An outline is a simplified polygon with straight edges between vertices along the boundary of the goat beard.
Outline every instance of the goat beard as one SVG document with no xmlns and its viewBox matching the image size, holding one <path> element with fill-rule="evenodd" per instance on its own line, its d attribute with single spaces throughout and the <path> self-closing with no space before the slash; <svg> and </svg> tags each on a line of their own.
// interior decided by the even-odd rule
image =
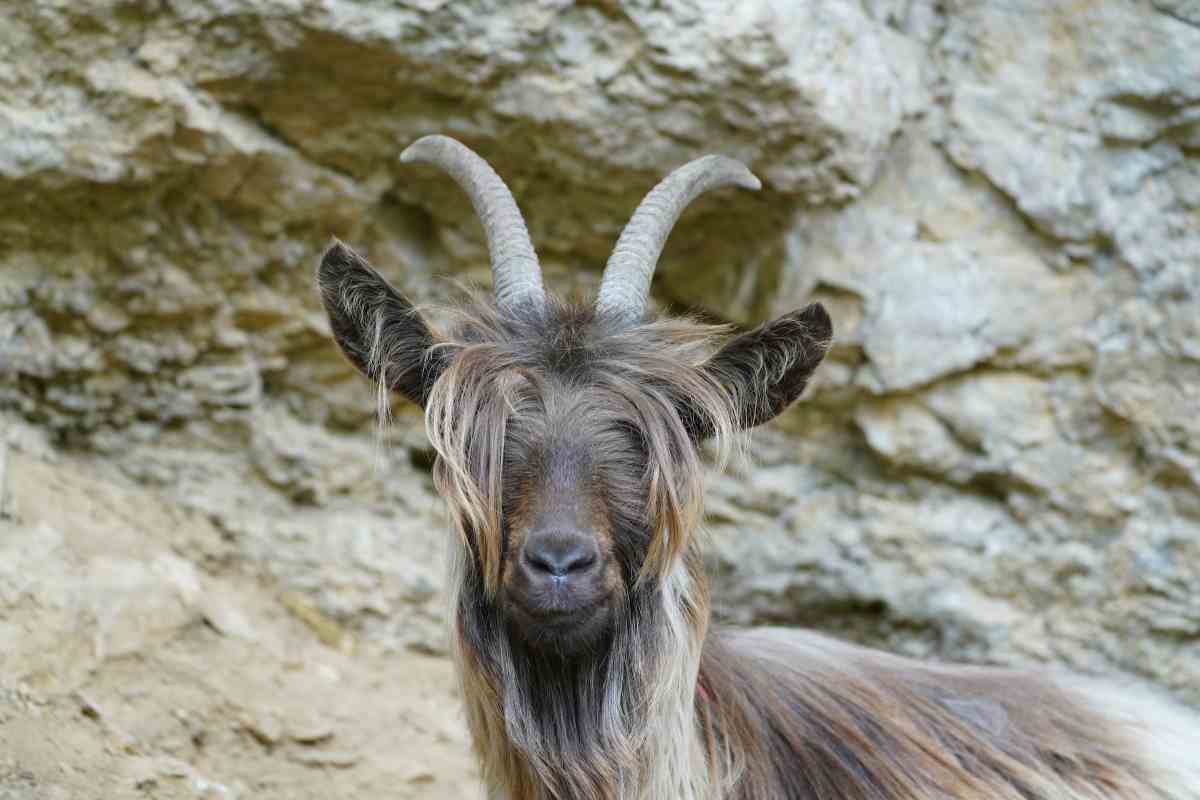
<svg viewBox="0 0 1200 800">
<path fill-rule="evenodd" d="M 687 613 L 682 606 L 691 599 L 670 579 L 663 585 L 646 584 L 632 591 L 612 614 L 613 624 L 585 655 L 556 655 L 530 643 L 506 624 L 502 609 L 484 599 L 467 580 L 458 599 L 458 666 L 476 750 L 483 763 L 485 780 L 516 798 L 595 798 L 658 796 L 692 797 L 696 795 L 680 776 L 699 776 L 691 749 L 694 727 L 694 687 L 706 614 Z"/>
</svg>

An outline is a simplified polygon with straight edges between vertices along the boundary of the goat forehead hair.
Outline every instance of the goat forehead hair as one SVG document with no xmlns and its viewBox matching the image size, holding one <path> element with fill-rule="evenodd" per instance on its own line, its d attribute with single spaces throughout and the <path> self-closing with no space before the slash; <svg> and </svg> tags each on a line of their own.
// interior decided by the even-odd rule
<svg viewBox="0 0 1200 800">
<path fill-rule="evenodd" d="M 544 308 L 502 309 L 481 296 L 451 312 L 456 318 L 437 346 L 445 351 L 447 365 L 432 387 L 426 407 L 426 429 L 438 457 L 434 474 L 458 530 L 478 555 L 489 591 L 494 591 L 500 571 L 504 448 L 513 431 L 553 410 L 603 410 L 605 420 L 623 420 L 639 432 L 647 455 L 647 522 L 655 532 L 645 568 L 662 574 L 684 547 L 700 516 L 703 466 L 676 406 L 681 397 L 707 418 L 721 459 L 733 439 L 735 413 L 731 392 L 700 368 L 725 328 L 677 318 L 656 320 L 618 329 L 586 307 L 550 299 Z"/>
<path fill-rule="evenodd" d="M 460 350 L 475 345 L 491 345 L 526 366 L 543 368 L 549 373 L 567 375 L 590 366 L 593 373 L 622 366 L 651 369 L 662 373 L 655 376 L 667 380 L 683 378 L 668 372 L 671 367 L 694 367 L 708 356 L 716 339 L 729 332 L 728 326 L 702 324 L 685 317 L 656 319 L 633 327 L 616 326 L 609 320 L 597 316 L 593 307 L 585 304 L 566 303 L 548 296 L 544 310 L 530 307 L 501 310 L 490 296 L 471 294 L 468 302 L 444 310 L 451 316 L 446 335 L 442 338 L 443 346 Z"/>
</svg>

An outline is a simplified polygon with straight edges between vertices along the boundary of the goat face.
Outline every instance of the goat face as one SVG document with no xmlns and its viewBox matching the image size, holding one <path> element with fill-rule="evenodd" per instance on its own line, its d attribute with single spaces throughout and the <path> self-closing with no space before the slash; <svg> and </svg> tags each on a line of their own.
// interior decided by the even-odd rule
<svg viewBox="0 0 1200 800">
<path fill-rule="evenodd" d="M 462 322 L 445 336 L 435 336 L 413 307 L 359 256 L 338 243 L 324 257 L 318 278 L 335 339 L 360 371 L 425 407 L 428 433 L 438 453 L 435 476 L 470 555 L 470 571 L 511 630 L 532 647 L 570 655 L 595 650 L 640 592 L 653 592 L 657 581 L 674 569 L 699 519 L 702 486 L 701 442 L 770 420 L 796 398 L 827 350 L 831 321 L 819 304 L 794 312 L 732 339 L 711 356 L 713 328 L 675 319 L 621 327 L 590 308 L 555 304 L 506 312 L 483 300 L 461 311 Z"/>
<path fill-rule="evenodd" d="M 557 375 L 537 372 L 532 364 L 526 374 L 538 376 L 533 380 L 519 379 L 504 429 L 499 530 L 473 529 L 473 553 L 479 553 L 478 536 L 500 535 L 499 607 L 510 629 L 535 649 L 551 649 L 567 656 L 593 649 L 611 629 L 615 616 L 627 603 L 646 553 L 645 497 L 642 485 L 646 459 L 640 438 L 628 419 L 622 417 L 619 401 L 597 386 L 570 385 Z"/>
</svg>

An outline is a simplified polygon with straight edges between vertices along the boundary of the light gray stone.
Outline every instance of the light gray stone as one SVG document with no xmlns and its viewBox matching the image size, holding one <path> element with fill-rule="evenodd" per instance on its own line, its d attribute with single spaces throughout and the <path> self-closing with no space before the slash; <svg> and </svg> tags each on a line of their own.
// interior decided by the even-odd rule
<svg viewBox="0 0 1200 800">
<path fill-rule="evenodd" d="M 285 622 L 310 637 L 297 608 L 335 629 L 348 650 L 445 655 L 443 549 L 449 528 L 432 483 L 419 410 L 396 400 L 390 429 L 376 431 L 374 393 L 335 350 L 312 284 L 316 260 L 332 235 L 351 241 L 417 301 L 451 297 L 444 277 L 490 281 L 480 227 L 461 191 L 436 170 L 399 164 L 398 152 L 419 135 L 440 131 L 463 139 L 497 166 L 525 212 L 553 290 L 587 293 L 633 207 L 668 169 L 710 151 L 742 158 L 765 182 L 761 193 L 726 191 L 698 200 L 671 236 L 654 286 L 657 299 L 746 326 L 821 299 L 835 318 L 836 344 L 801 405 L 753 437 L 753 464 L 711 478 L 707 509 L 718 616 L 727 621 L 807 624 L 908 653 L 1004 663 L 1053 662 L 1092 672 L 1129 672 L 1199 704 L 1200 416 L 1200 14 L 1191 0 L 1069 5 L 1021 0 L 875 0 L 600 2 L 198 0 L 170 3 L 0 3 L 0 425 L 6 426 L 8 505 L 0 476 L 0 673 L 54 694 L 189 631 L 211 648 L 278 647 Z"/>
<path fill-rule="evenodd" d="M 1194 264 L 1200 257 L 1200 234 L 1195 223 L 1195 193 L 1200 177 L 1187 153 L 1195 148 L 1196 125 L 1200 117 L 1200 89 L 1193 77 L 1200 72 L 1200 28 L 1177 17 L 1130 4 L 1097 4 L 1081 9 L 1065 5 L 1016 2 L 1012 3 L 969 3 L 951 16 L 940 48 L 950 85 L 948 151 L 965 168 L 980 171 L 1043 230 L 1059 238 L 1096 244 L 1110 241 L 1119 255 L 1140 271 L 1155 272 L 1183 259 Z"/>
</svg>

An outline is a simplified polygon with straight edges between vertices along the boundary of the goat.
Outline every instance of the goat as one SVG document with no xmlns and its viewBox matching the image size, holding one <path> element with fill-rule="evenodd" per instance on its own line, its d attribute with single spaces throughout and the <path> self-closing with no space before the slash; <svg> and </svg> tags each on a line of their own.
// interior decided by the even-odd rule
<svg viewBox="0 0 1200 800">
<path fill-rule="evenodd" d="M 760 183 L 743 164 L 720 156 L 704 156 L 671 173 L 642 201 L 614 247 L 594 305 L 562 302 L 547 293 L 525 223 L 506 185 L 482 158 L 451 138 L 429 135 L 409 146 L 400 159 L 442 167 L 467 192 L 483 224 L 493 272 L 494 298 L 474 296 L 442 336 L 360 256 L 336 240 L 319 263 L 318 283 L 334 337 L 352 364 L 381 388 L 420 404 L 436 455 L 434 476 L 456 530 L 451 549 L 451 623 L 466 715 L 490 797 L 512 800 L 691 800 L 787 798 L 802 800 L 1200 800 L 1200 732 L 1188 713 L 1154 697 L 1115 693 L 1074 677 L 1054 673 L 921 663 L 842 643 L 814 633 L 777 629 L 711 629 L 708 591 L 699 545 L 705 442 L 721 462 L 742 432 L 773 418 L 796 400 L 830 346 L 833 325 L 821 304 L 809 305 L 717 345 L 727 329 L 647 311 L 651 277 L 669 231 L 685 207 L 702 192 L 729 184 L 756 190 Z"/>
</svg>

